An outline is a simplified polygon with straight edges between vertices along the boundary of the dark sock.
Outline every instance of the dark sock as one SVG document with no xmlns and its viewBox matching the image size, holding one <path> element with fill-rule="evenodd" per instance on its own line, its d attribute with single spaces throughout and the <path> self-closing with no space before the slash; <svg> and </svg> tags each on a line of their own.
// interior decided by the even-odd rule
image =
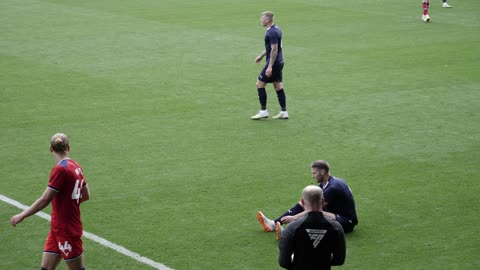
<svg viewBox="0 0 480 270">
<path fill-rule="evenodd" d="M 282 225 L 281 218 L 285 216 L 292 216 L 300 213 L 304 211 L 304 209 L 301 204 L 298 203 L 289 210 L 273 221 L 276 223 L 276 222 L 280 222 Z"/>
<path fill-rule="evenodd" d="M 281 111 L 286 111 L 286 96 L 283 88 L 277 91 L 276 91 L 278 99 L 281 109 Z"/>
<path fill-rule="evenodd" d="M 261 107 L 261 110 L 266 110 L 267 98 L 267 96 L 265 88 L 257 88 L 258 94 L 259 99 Z"/>
<path fill-rule="evenodd" d="M 447 1 L 448 0 L 443 0 L 443 3 L 446 3 Z"/>
<path fill-rule="evenodd" d="M 49 269 L 45 268 L 41 267 L 41 270 L 47 270 Z"/>
</svg>

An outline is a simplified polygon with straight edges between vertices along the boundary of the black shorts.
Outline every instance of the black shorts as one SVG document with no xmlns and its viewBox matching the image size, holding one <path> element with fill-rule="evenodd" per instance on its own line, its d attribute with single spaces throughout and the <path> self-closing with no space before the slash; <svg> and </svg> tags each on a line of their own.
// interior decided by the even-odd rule
<svg viewBox="0 0 480 270">
<path fill-rule="evenodd" d="M 284 63 L 282 62 L 280 63 L 274 64 L 272 67 L 272 75 L 269 77 L 266 76 L 265 72 L 268 66 L 269 65 L 265 65 L 258 77 L 258 81 L 259 80 L 266 83 L 278 82 L 282 82 L 283 76 L 283 69 Z"/>
</svg>

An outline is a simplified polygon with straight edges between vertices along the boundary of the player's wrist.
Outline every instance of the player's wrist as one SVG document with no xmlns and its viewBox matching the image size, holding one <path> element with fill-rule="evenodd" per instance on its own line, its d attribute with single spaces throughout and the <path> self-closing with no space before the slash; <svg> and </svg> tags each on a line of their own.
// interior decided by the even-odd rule
<svg viewBox="0 0 480 270">
<path fill-rule="evenodd" d="M 20 215 L 19 213 L 17 217 L 19 218 L 19 222 L 20 221 L 24 220 L 27 216 L 25 212 L 26 211 L 20 213 Z"/>
</svg>

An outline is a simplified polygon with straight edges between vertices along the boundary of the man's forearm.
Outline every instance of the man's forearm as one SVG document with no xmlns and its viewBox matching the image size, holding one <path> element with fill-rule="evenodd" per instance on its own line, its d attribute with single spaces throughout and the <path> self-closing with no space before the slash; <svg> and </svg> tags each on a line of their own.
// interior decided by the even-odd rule
<svg viewBox="0 0 480 270">
<path fill-rule="evenodd" d="M 331 259 L 331 265 L 343 265 L 345 260 L 346 254 L 346 246 L 344 233 L 342 227 L 337 223 L 336 222 L 336 226 L 338 226 L 337 233 L 337 240 L 335 244 L 333 246 L 333 251 Z"/>
<path fill-rule="evenodd" d="M 278 260 L 279 264 L 282 268 L 289 269 L 291 268 L 292 264 L 292 252 L 293 254 L 292 248 L 288 243 L 288 239 L 281 238 L 279 244 L 279 255 Z"/>
<path fill-rule="evenodd" d="M 23 217 L 26 218 L 30 216 L 35 214 L 45 208 L 50 202 L 48 199 L 43 196 L 38 199 L 28 208 L 22 212 Z"/>
<path fill-rule="evenodd" d="M 81 191 L 81 195 L 80 198 L 79 203 L 82 203 L 88 200 L 89 200 L 90 195 L 90 191 L 89 190 L 88 185 L 87 185 L 83 187 Z"/>
<path fill-rule="evenodd" d="M 272 48 L 270 55 L 269 67 L 272 68 L 275 61 L 278 53 L 278 49 L 276 48 Z"/>
<path fill-rule="evenodd" d="M 294 219 L 298 219 L 304 216 L 306 212 L 304 211 L 303 211 L 299 213 L 294 216 Z"/>
</svg>

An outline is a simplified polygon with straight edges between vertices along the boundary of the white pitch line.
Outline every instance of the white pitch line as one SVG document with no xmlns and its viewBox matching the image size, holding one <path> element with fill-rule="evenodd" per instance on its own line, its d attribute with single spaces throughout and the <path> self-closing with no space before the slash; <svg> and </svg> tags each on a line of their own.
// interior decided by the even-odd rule
<svg viewBox="0 0 480 270">
<path fill-rule="evenodd" d="M 156 262 L 137 253 L 131 251 L 125 248 L 96 235 L 85 231 L 83 231 L 83 235 L 87 238 L 104 246 L 114 250 L 126 256 L 136 260 L 142 263 L 150 266 L 156 269 L 163 270 L 174 270 L 168 267 L 161 263 Z M 23 210 L 27 209 L 29 206 L 24 205 L 19 202 L 9 198 L 1 194 L 0 195 L 0 200 L 17 207 Z M 43 212 L 39 212 L 34 214 L 50 222 L 51 216 Z"/>
</svg>

